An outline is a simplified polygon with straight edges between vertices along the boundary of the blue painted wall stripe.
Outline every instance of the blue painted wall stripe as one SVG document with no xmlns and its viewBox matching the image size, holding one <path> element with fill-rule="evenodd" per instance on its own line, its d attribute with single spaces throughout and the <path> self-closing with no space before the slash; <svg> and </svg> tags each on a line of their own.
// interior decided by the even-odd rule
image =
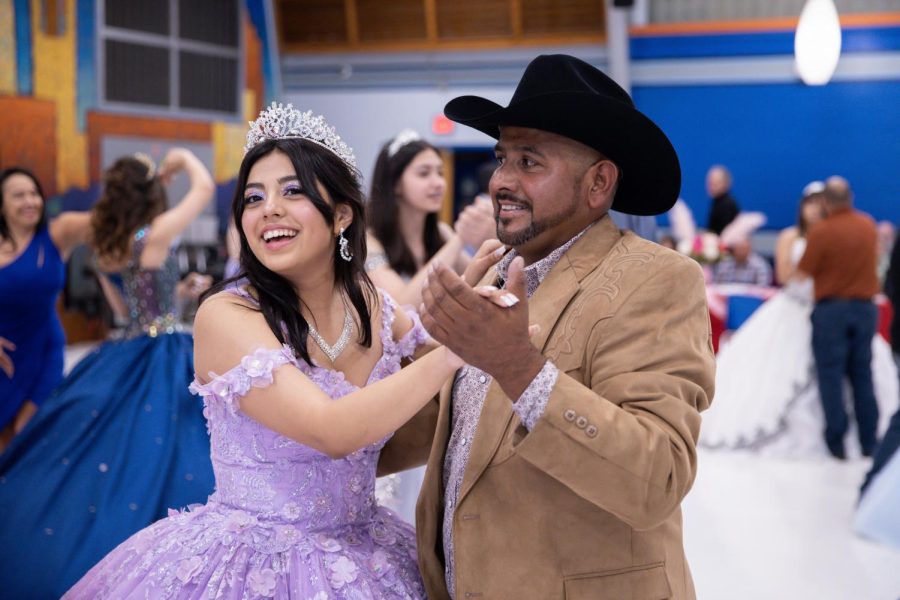
<svg viewBox="0 0 900 600">
<path fill-rule="evenodd" d="M 641 37 L 633 37 L 630 44 L 631 56 L 633 60 L 668 58 L 728 57 L 743 56 L 763 56 L 793 54 L 794 31 L 773 31 L 729 34 L 685 35 L 668 35 Z M 842 33 L 842 52 L 871 52 L 900 50 L 900 26 L 893 27 L 845 28 Z"/>
<path fill-rule="evenodd" d="M 16 45 L 17 92 L 21 95 L 33 95 L 33 47 L 31 31 L 31 13 L 29 0 L 14 0 L 14 15 L 15 21 Z"/>
<path fill-rule="evenodd" d="M 86 130 L 86 116 L 88 111 L 97 105 L 95 45 L 96 17 L 95 0 L 78 0 L 76 8 L 76 61 L 77 65 L 76 78 L 77 128 L 82 132 Z"/>
</svg>

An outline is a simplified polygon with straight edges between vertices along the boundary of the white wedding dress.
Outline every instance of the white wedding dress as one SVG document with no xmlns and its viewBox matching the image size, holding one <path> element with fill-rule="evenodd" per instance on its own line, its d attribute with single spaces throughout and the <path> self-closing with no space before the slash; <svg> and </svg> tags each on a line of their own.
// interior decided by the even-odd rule
<svg viewBox="0 0 900 600">
<path fill-rule="evenodd" d="M 716 389 L 712 405 L 703 415 L 700 439 L 700 446 L 716 449 L 745 449 L 764 454 L 791 457 L 829 456 L 824 440 L 824 416 L 819 397 L 811 342 L 812 332 L 810 317 L 813 306 L 812 280 L 790 283 L 755 311 L 720 350 L 717 359 Z M 890 345 L 877 333 L 873 338 L 872 377 L 879 408 L 879 437 L 898 406 L 898 376 Z M 848 457 L 861 455 L 852 409 L 852 394 L 849 383 L 845 383 L 845 400 L 851 426 L 845 441 Z M 799 238 L 792 247 L 792 260 L 796 265 L 805 250 L 806 239 Z"/>
</svg>

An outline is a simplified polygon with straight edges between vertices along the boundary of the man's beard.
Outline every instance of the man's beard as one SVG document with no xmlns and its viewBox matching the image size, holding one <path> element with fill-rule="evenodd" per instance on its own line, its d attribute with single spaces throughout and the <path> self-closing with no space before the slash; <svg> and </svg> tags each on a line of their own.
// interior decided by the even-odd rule
<svg viewBox="0 0 900 600">
<path fill-rule="evenodd" d="M 576 205 L 573 201 L 560 212 L 546 217 L 538 221 L 534 220 L 531 205 L 526 209 L 533 216 L 529 226 L 519 231 L 512 232 L 504 231 L 501 222 L 501 217 L 499 213 L 495 219 L 497 227 L 497 237 L 503 244 L 514 247 L 527 243 L 546 231 L 556 227 L 576 213 Z"/>
</svg>

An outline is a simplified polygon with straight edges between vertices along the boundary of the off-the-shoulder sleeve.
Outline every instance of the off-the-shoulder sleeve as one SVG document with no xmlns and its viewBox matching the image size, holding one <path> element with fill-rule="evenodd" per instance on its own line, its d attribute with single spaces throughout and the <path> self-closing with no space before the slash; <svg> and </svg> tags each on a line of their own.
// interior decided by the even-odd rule
<svg viewBox="0 0 900 600">
<path fill-rule="evenodd" d="M 396 351 L 402 359 L 412 356 L 418 347 L 431 339 L 421 322 L 418 314 L 412 306 L 403 306 L 402 310 L 412 319 L 413 325 L 395 344 Z M 385 290 L 380 290 L 383 298 L 384 329 L 386 334 L 390 339 L 394 313 L 397 309 L 397 303 Z"/>
<path fill-rule="evenodd" d="M 275 370 L 282 365 L 295 362 L 293 352 L 289 346 L 285 345 L 281 349 L 261 348 L 242 358 L 239 364 L 222 375 L 218 375 L 212 372 L 209 373 L 210 383 L 201 383 L 196 379 L 188 386 L 191 392 L 204 398 L 205 403 L 214 399 L 224 402 L 231 413 L 235 413 L 239 407 L 239 399 L 247 394 L 252 387 L 260 388 L 267 387 L 273 383 Z"/>
</svg>

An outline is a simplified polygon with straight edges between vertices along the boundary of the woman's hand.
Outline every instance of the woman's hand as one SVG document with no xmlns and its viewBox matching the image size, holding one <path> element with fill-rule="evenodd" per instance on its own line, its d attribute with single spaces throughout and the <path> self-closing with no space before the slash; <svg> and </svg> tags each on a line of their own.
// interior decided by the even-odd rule
<svg viewBox="0 0 900 600">
<path fill-rule="evenodd" d="M 474 286 L 482 279 L 489 269 L 497 263 L 507 251 L 507 247 L 498 240 L 494 239 L 489 239 L 482 244 L 466 268 L 462 276 L 463 280 L 470 286 Z"/>
<path fill-rule="evenodd" d="M 12 342 L 0 336 L 0 369 L 11 379 L 13 376 L 15 371 L 14 364 L 11 357 L 6 352 L 6 350 L 16 350 L 16 345 Z"/>
<path fill-rule="evenodd" d="M 180 281 L 176 287 L 176 293 L 178 297 L 184 300 L 196 300 L 207 290 L 212 286 L 212 276 L 199 274 L 195 272 L 191 272 Z"/>
<path fill-rule="evenodd" d="M 165 155 L 160 164 L 157 173 L 164 184 L 168 185 L 175 174 L 185 168 L 190 152 L 184 148 L 173 148 Z"/>
</svg>

